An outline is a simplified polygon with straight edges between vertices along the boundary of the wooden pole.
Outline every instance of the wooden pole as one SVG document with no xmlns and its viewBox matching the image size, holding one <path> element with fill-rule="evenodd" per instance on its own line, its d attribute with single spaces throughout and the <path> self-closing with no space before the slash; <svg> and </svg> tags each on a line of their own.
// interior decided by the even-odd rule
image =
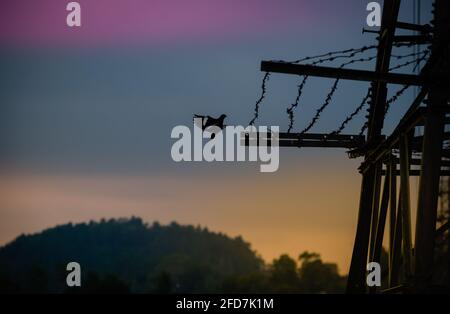
<svg viewBox="0 0 450 314">
<path fill-rule="evenodd" d="M 400 144 L 400 163 L 401 199 L 401 208 L 403 240 L 403 253 L 405 277 L 407 281 L 411 279 L 412 273 L 412 251 L 411 228 L 410 189 L 409 178 L 410 164 L 409 166 L 410 152 L 408 145 L 408 134 L 401 135 Z"/>
<path fill-rule="evenodd" d="M 429 287 L 432 282 L 436 225 L 436 221 L 438 202 L 442 144 L 445 120 L 445 108 L 448 107 L 449 95 L 448 89 L 434 86 L 430 88 L 428 103 L 429 110 L 426 116 L 424 129 L 421 172 L 422 173 L 419 183 L 419 189 L 415 243 L 415 287 L 419 292 Z M 432 69 L 432 73 L 450 73 L 448 61 L 449 48 L 448 45 L 448 35 L 450 32 L 450 1 L 446 0 L 435 0 L 434 5 L 434 38 L 431 57 L 435 55 L 436 51 L 444 47 L 444 58 Z"/>
</svg>

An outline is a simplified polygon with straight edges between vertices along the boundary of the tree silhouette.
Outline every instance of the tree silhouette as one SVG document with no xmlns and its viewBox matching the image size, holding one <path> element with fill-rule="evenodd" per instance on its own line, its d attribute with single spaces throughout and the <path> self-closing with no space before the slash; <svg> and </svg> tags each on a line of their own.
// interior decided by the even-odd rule
<svg viewBox="0 0 450 314">
<path fill-rule="evenodd" d="M 112 219 L 73 225 L 68 224 L 49 229 L 34 235 L 20 236 L 14 241 L 0 249 L 0 291 L 4 293 L 135 293 L 223 293 L 339 293 L 344 291 L 345 278 L 339 275 L 336 264 L 322 262 L 319 254 L 312 252 L 303 252 L 297 261 L 286 254 L 280 256 L 267 266 L 241 237 L 231 238 L 223 234 L 210 232 L 205 228 L 190 226 L 182 226 L 174 222 L 166 226 L 155 223 L 149 226 L 136 217 L 130 219 Z M 67 274 L 65 267 L 69 261 L 77 261 L 81 266 L 82 286 L 69 288 L 65 282 Z"/>
</svg>

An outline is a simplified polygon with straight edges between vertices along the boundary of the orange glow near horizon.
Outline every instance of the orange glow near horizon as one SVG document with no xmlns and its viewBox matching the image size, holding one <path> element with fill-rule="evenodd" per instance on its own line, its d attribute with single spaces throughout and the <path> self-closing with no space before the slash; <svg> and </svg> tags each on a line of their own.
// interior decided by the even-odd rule
<svg viewBox="0 0 450 314">
<path fill-rule="evenodd" d="M 356 222 L 360 177 L 351 167 L 346 166 L 336 170 L 330 166 L 317 175 L 317 167 L 285 170 L 275 176 L 259 174 L 252 176 L 236 174 L 220 176 L 203 175 L 195 176 L 123 176 L 101 175 L 63 175 L 59 176 L 18 174 L 0 176 L 0 243 L 4 244 L 12 240 L 21 233 L 33 233 L 58 224 L 81 222 L 106 218 L 137 216 L 148 222 L 158 221 L 163 224 L 175 221 L 181 224 L 202 225 L 215 232 L 222 232 L 234 237 L 240 235 L 251 244 L 253 249 L 268 262 L 285 252 L 295 258 L 304 250 L 315 251 L 321 254 L 325 262 L 337 262 L 341 273 L 347 273 L 350 259 Z"/>
</svg>

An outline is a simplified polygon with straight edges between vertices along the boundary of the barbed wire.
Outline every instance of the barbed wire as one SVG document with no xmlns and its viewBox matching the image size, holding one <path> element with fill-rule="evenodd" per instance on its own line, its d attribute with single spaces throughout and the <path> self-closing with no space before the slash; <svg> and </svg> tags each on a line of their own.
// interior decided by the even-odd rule
<svg viewBox="0 0 450 314">
<path fill-rule="evenodd" d="M 341 51 L 337 53 L 345 53 L 340 55 L 335 55 L 325 58 L 317 60 L 308 65 L 317 65 L 326 62 L 331 62 L 335 60 L 341 58 L 352 58 L 358 54 L 371 49 L 376 48 L 376 46 L 365 46 L 358 49 Z M 295 100 L 286 110 L 289 120 L 288 131 L 286 132 L 290 133 L 293 127 L 294 121 L 294 111 L 298 106 L 300 98 L 302 94 L 303 89 L 309 77 L 308 75 L 304 75 L 302 80 L 298 87 L 297 95 Z M 297 60 L 293 62 L 287 62 L 290 63 L 298 63 L 307 59 L 312 59 L 308 57 L 306 58 Z M 345 54 L 349 52 L 349 51 L 353 51 L 349 54 Z M 326 55 L 321 55 L 322 57 Z M 284 62 L 286 61 L 281 61 Z"/>
<path fill-rule="evenodd" d="M 423 53 L 425 53 L 425 49 L 424 51 L 416 52 L 414 52 L 404 55 L 391 54 L 391 57 L 394 58 L 398 59 L 402 59 L 410 57 L 415 57 Z"/>
<path fill-rule="evenodd" d="M 406 62 L 389 69 L 389 71 L 390 71 L 401 68 L 401 67 L 405 67 L 411 64 L 416 63 L 412 71 L 414 72 L 421 62 L 425 60 L 428 55 L 430 54 L 430 49 L 423 51 L 415 54 L 419 55 L 423 54 L 420 58 L 414 59 L 416 60 Z M 410 86 L 411 85 L 405 85 L 399 90 L 386 102 L 385 115 L 387 114 L 391 104 L 395 102 Z M 359 135 L 363 135 L 366 130 L 368 126 L 368 121 L 366 121 L 363 125 L 360 131 Z"/>
<path fill-rule="evenodd" d="M 368 127 L 368 119 L 363 125 L 359 133 L 360 137 L 362 135 L 364 135 L 364 133 Z"/>
<path fill-rule="evenodd" d="M 353 48 L 344 50 L 329 52 L 324 54 L 313 56 L 305 57 L 297 60 L 291 61 L 287 61 L 287 63 L 291 63 L 296 64 L 314 59 L 326 57 L 329 57 L 326 59 L 328 59 L 333 55 L 340 54 L 344 54 L 352 52 L 353 53 L 358 53 L 366 51 L 372 49 L 377 48 L 377 45 L 373 45 L 369 46 L 364 46 L 360 48 Z M 279 61 L 286 62 L 286 61 L 279 60 Z"/>
<path fill-rule="evenodd" d="M 359 114 L 364 107 L 368 101 L 369 97 L 371 97 L 371 89 L 369 89 L 368 92 L 361 102 L 359 106 L 348 116 L 344 120 L 341 124 L 339 128 L 334 131 L 330 133 L 331 135 L 340 134 L 345 128 L 348 123 L 355 117 Z M 398 60 L 411 57 L 415 57 L 423 54 L 421 58 L 401 64 L 396 66 L 395 69 L 401 68 L 407 66 L 416 62 L 420 62 L 425 59 L 429 52 L 425 51 L 420 52 L 414 52 L 409 54 L 403 55 L 397 55 L 393 54 L 392 57 Z M 400 90 L 387 102 L 387 106 L 385 111 L 385 115 L 389 109 L 389 105 L 394 102 L 395 102 L 397 98 L 401 96 L 406 90 L 410 86 L 405 86 Z M 393 70 L 394 68 L 389 69 Z"/>
<path fill-rule="evenodd" d="M 294 120 L 294 109 L 298 106 L 298 102 L 303 88 L 305 83 L 308 76 L 305 76 L 302 82 L 299 86 L 299 92 L 297 96 L 296 100 L 287 110 L 290 122 L 289 125 L 288 132 L 289 134 L 293 126 Z M 364 98 L 365 101 L 358 107 L 356 111 L 346 118 L 343 123 L 336 131 L 341 132 L 339 130 L 342 126 L 344 129 L 347 124 L 361 111 L 368 99 Z M 317 111 L 315 116 L 308 127 L 303 130 L 302 133 L 307 132 L 317 121 L 321 113 L 329 103 L 331 97 L 327 97 L 326 103 Z M 422 53 L 411 53 L 404 55 L 394 55 L 392 56 L 398 60 L 411 57 L 414 57 Z M 368 58 L 363 58 L 351 61 L 341 66 L 340 68 L 347 65 L 352 63 L 365 61 L 369 61 L 376 58 L 375 56 Z M 337 88 L 337 84 L 334 84 L 330 92 L 331 96 L 333 95 Z M 358 50 L 360 51 L 364 51 L 371 48 L 367 47 L 364 47 Z M 415 60 L 405 65 L 400 65 L 398 68 L 411 64 L 418 60 Z M 358 52 L 354 52 L 346 57 L 350 57 L 354 56 Z M 421 56 L 424 58 L 427 56 Z M 328 61 L 330 60 L 323 60 Z M 333 58 L 328 58 L 329 59 Z"/>
<path fill-rule="evenodd" d="M 415 59 L 395 66 L 390 68 L 389 71 L 391 71 L 399 69 L 415 63 L 416 63 L 416 66 L 414 68 L 413 73 L 416 68 L 417 64 L 418 64 L 421 62 L 428 56 L 429 52 L 427 49 L 426 51 L 425 51 L 418 53 L 406 55 L 405 57 L 417 56 L 421 54 L 423 54 L 419 59 Z M 397 58 L 399 58 L 398 56 Z"/>
<path fill-rule="evenodd" d="M 330 103 L 333 96 L 337 88 L 340 78 L 339 78 L 337 79 L 336 79 L 331 88 L 329 93 L 328 93 L 324 102 L 316 111 L 316 113 L 306 128 L 305 128 L 301 131 L 301 135 L 307 132 L 316 124 L 320 117 L 322 113 Z M 348 65 L 353 64 L 359 62 L 367 62 L 372 60 L 376 58 L 378 56 L 373 56 L 365 58 L 355 59 L 354 59 L 348 62 L 344 63 L 339 66 L 339 70 L 340 69 Z"/>
<path fill-rule="evenodd" d="M 412 71 L 414 73 L 416 70 L 425 59 L 429 54 L 430 56 L 431 50 L 427 50 L 425 54 L 420 58 L 416 59 L 416 63 L 417 62 Z"/>
<path fill-rule="evenodd" d="M 297 95 L 295 100 L 286 110 L 289 120 L 288 131 L 286 132 L 290 133 L 293 127 L 294 121 L 294 111 L 298 106 L 300 98 L 302 94 L 303 89 L 309 77 L 308 75 L 304 75 L 302 81 L 298 86 Z M 331 62 L 337 59 L 342 58 L 353 58 L 356 54 L 361 53 L 366 50 L 371 48 L 367 47 L 367 48 L 363 48 L 356 50 L 349 54 L 344 54 L 321 59 L 314 61 L 309 65 L 317 65 L 326 62 Z"/>
<path fill-rule="evenodd" d="M 261 103 L 264 99 L 266 94 L 267 89 L 266 86 L 268 79 L 269 81 L 270 73 L 268 72 L 266 72 L 263 78 L 261 86 L 261 94 L 260 98 L 256 101 L 254 112 L 254 116 L 250 122 L 249 121 L 249 125 L 253 126 L 256 120 L 258 119 L 259 115 L 259 108 Z"/>
<path fill-rule="evenodd" d="M 305 57 L 294 61 L 272 60 L 273 61 L 295 64 L 320 58 L 308 64 L 310 65 L 316 65 L 328 62 L 332 62 L 338 59 L 345 58 L 352 58 L 358 54 L 369 50 L 377 48 L 377 45 L 372 45 L 370 46 L 364 46 L 360 48 L 354 48 L 330 52 L 314 56 Z M 298 106 L 305 85 L 309 77 L 308 75 L 305 75 L 298 86 L 296 99 L 286 110 L 289 120 L 288 133 L 290 133 L 294 124 L 294 116 L 295 110 Z M 319 119 L 321 114 L 329 104 L 337 88 L 339 82 L 338 78 L 334 83 L 324 102 L 321 107 L 317 110 L 315 115 L 309 124 L 301 133 L 305 133 L 311 129 Z M 270 77 L 270 73 L 266 72 L 262 79 L 261 88 L 261 94 L 254 106 L 254 116 L 248 125 L 254 125 L 259 116 L 260 105 L 266 96 L 267 90 L 267 83 Z M 423 54 L 421 58 L 398 65 L 389 70 L 393 70 L 405 67 L 411 64 L 416 63 L 415 69 L 428 55 L 429 51 L 424 51 L 417 53 L 417 52 L 404 55 L 391 55 L 398 60 Z M 373 57 L 356 59 L 352 60 L 341 65 L 339 69 L 347 65 L 358 62 L 370 61 L 376 58 L 376 56 L 371 56 Z M 362 110 L 360 109 L 354 114 L 350 114 L 344 121 L 344 127 Z M 398 43 L 393 45 L 396 47 L 413 46 L 410 43 Z M 342 124 L 338 129 L 339 130 L 341 128 Z M 348 117 L 351 119 L 347 121 Z"/>
<path fill-rule="evenodd" d="M 289 123 L 287 132 L 290 133 L 293 127 L 294 121 L 294 111 L 298 106 L 300 98 L 302 94 L 303 88 L 305 85 L 306 81 L 307 81 L 309 76 L 304 76 L 302 82 L 298 85 L 298 89 L 296 98 L 295 100 L 286 110 L 287 113 L 289 118 Z"/>
<path fill-rule="evenodd" d="M 359 133 L 360 136 L 364 135 L 364 133 L 368 126 L 368 121 L 366 121 L 363 125 Z"/>
<path fill-rule="evenodd" d="M 392 43 L 394 44 L 391 46 L 399 48 L 400 47 L 411 47 L 415 45 L 417 45 L 417 43 L 411 42 L 400 42 L 396 43 Z"/>
<path fill-rule="evenodd" d="M 395 93 L 391 98 L 387 100 L 385 110 L 384 116 L 385 115 L 389 112 L 390 107 L 394 102 L 398 100 L 398 98 L 402 96 L 411 85 L 405 85 Z M 363 135 L 368 126 L 368 121 L 366 121 L 362 127 L 359 133 L 359 135 Z"/>
<path fill-rule="evenodd" d="M 370 46 L 364 46 L 360 48 L 354 48 L 330 52 L 314 56 L 311 56 L 289 62 L 281 60 L 271 60 L 274 61 L 289 63 L 298 63 L 319 58 L 323 58 L 313 62 L 311 65 L 315 65 L 329 61 L 333 61 L 340 58 L 353 58 L 356 54 L 378 47 L 375 45 Z M 252 119 L 249 123 L 249 125 L 254 125 L 255 121 L 259 118 L 259 111 L 261 102 L 263 101 L 266 95 L 267 88 L 266 86 L 268 79 L 269 81 L 270 73 L 266 72 L 262 80 L 261 87 L 261 94 L 260 98 L 256 101 L 254 111 L 254 115 Z M 301 95 L 303 87 L 306 82 L 307 78 L 306 77 L 305 82 L 299 91 L 300 95 L 296 101 L 297 105 Z M 292 120 L 293 118 L 293 108 L 290 114 L 292 114 Z"/>
<path fill-rule="evenodd" d="M 348 115 L 338 128 L 334 131 L 329 134 L 332 135 L 336 135 L 341 133 L 345 128 L 350 121 L 360 113 L 360 112 L 368 102 L 369 98 L 370 98 L 372 93 L 372 89 L 370 88 L 369 88 L 366 95 L 363 98 L 359 106 L 349 115 Z"/>
<path fill-rule="evenodd" d="M 385 115 L 387 114 L 390 108 L 391 104 L 392 104 L 400 97 L 401 97 L 410 86 L 411 85 L 405 85 L 395 93 L 386 103 L 385 111 Z"/>
</svg>

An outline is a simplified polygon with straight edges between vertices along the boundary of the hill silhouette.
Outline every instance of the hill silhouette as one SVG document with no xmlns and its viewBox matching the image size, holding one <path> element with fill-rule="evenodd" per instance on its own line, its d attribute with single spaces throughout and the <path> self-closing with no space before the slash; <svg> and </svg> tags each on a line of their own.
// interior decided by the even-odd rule
<svg viewBox="0 0 450 314">
<path fill-rule="evenodd" d="M 140 292 L 148 292 L 159 289 L 158 283 L 170 274 L 174 289 L 178 292 L 192 292 L 217 291 L 223 279 L 229 276 L 242 274 L 259 268 L 263 263 L 240 237 L 232 239 L 222 234 L 213 233 L 204 228 L 189 226 L 181 226 L 175 223 L 165 226 L 155 223 L 149 227 L 138 218 L 133 218 L 78 224 L 68 224 L 49 229 L 34 235 L 21 236 L 11 243 L 0 249 L 0 272 L 5 281 L 14 282 L 21 290 L 36 292 L 62 292 L 65 288 L 66 264 L 74 260 L 82 265 L 82 274 L 86 274 L 86 280 L 105 276 L 126 283 L 131 291 Z"/>
<path fill-rule="evenodd" d="M 174 222 L 164 226 L 156 222 L 149 226 L 138 218 L 104 220 L 97 222 L 61 225 L 33 235 L 22 235 L 0 249 L 0 292 L 15 293 L 199 293 L 240 292 L 244 293 L 295 292 L 342 292 L 345 279 L 338 274 L 336 265 L 323 263 L 318 254 L 305 252 L 300 257 L 301 266 L 299 269 L 295 260 L 286 255 L 282 255 L 268 266 L 262 260 L 241 237 L 231 238 L 223 234 L 212 232 L 205 228 L 190 226 L 182 226 Z M 73 261 L 81 264 L 82 287 L 69 289 L 66 285 L 66 265 Z"/>
</svg>

